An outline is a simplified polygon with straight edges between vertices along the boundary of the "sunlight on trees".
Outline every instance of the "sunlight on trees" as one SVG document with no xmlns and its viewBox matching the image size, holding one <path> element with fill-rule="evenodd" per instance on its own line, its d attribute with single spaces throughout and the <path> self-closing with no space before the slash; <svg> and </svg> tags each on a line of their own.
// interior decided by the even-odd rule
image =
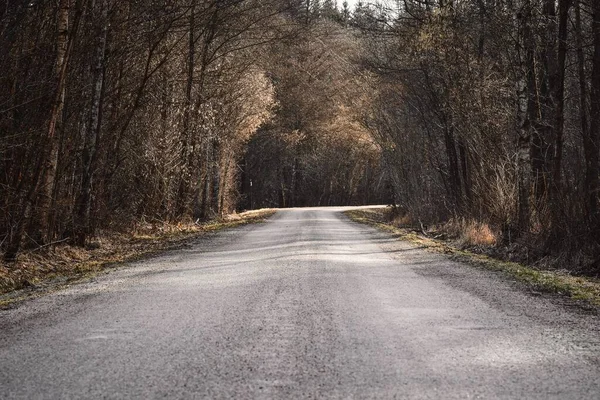
<svg viewBox="0 0 600 400">
<path fill-rule="evenodd" d="M 205 220 L 238 210 L 260 207 L 393 203 L 404 213 L 426 225 L 462 218 L 489 225 L 504 246 L 522 245 L 538 259 L 562 251 L 575 256 L 582 269 L 597 270 L 600 264 L 600 189 L 600 1 L 542 0 L 456 2 L 428 0 L 338 2 L 326 0 L 175 0 L 156 2 L 62 0 L 53 2 L 12 1 L 0 4 L 0 246 L 6 260 L 13 260 L 22 248 L 35 248 L 63 240 L 84 247 L 99 229 L 123 230 L 140 218 L 164 221 Z"/>
<path fill-rule="evenodd" d="M 599 4 L 564 1 L 526 0 L 517 2 L 390 1 L 364 5 L 354 16 L 354 24 L 360 29 L 369 51 L 362 56 L 366 68 L 378 77 L 373 89 L 379 92 L 364 122 L 380 144 L 394 184 L 396 203 L 406 212 L 428 223 L 467 218 L 490 224 L 497 230 L 503 245 L 510 246 L 520 243 L 526 247 L 527 258 L 541 258 L 564 251 L 569 262 L 576 258 L 581 268 L 599 269 L 600 223 L 598 209 L 598 127 L 591 116 L 598 107 L 600 63 L 600 38 L 595 20 L 600 14 Z"/>
</svg>

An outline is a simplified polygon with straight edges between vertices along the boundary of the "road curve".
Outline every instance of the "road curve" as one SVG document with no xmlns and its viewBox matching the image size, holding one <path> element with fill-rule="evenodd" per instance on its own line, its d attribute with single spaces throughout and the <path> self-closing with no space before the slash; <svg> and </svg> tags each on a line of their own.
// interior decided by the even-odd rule
<svg viewBox="0 0 600 400">
<path fill-rule="evenodd" d="M 538 296 L 493 273 L 463 266 L 348 220 L 335 208 L 281 210 L 267 223 L 234 229 L 200 240 L 189 247 L 119 269 L 90 282 L 66 289 L 0 312 L 0 399 L 166 398 L 368 398 L 447 399 L 454 398 L 583 399 L 600 398 L 600 323 L 597 316 L 560 303 L 560 299 Z"/>
</svg>

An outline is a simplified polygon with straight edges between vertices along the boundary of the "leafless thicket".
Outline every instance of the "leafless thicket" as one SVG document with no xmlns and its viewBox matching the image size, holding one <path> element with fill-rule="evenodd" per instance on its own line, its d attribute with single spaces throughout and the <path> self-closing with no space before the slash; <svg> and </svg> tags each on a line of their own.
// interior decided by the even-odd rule
<svg viewBox="0 0 600 400">
<path fill-rule="evenodd" d="M 367 129 L 359 121 L 370 100 L 370 88 L 365 84 L 371 80 L 357 62 L 364 50 L 361 43 L 351 30 L 344 26 L 343 14 L 328 14 L 321 10 L 321 14 L 308 23 L 301 39 L 283 43 L 272 48 L 270 74 L 276 85 L 277 111 L 273 119 L 263 126 L 250 143 L 246 163 L 249 178 L 253 183 L 253 205 L 285 207 L 319 205 L 338 205 L 380 203 L 385 201 L 385 174 L 380 164 L 379 148 Z"/>
<path fill-rule="evenodd" d="M 600 238 L 599 188 L 600 78 L 600 2 L 576 0 L 466 1 L 407 0 L 402 2 L 385 2 L 376 6 L 363 5 L 354 15 L 370 52 L 363 57 L 364 66 L 378 78 L 373 87 L 375 99 L 364 120 L 379 142 L 394 183 L 396 200 L 406 212 L 429 223 L 456 218 L 466 218 L 490 224 L 497 229 L 501 241 L 507 244 L 519 241 L 541 256 L 563 251 L 580 254 L 583 267 L 598 271 Z"/>
<path fill-rule="evenodd" d="M 256 55 L 259 49 L 289 32 L 281 12 L 288 5 L 280 1 L 224 1 L 208 0 L 123 2 L 111 0 L 63 0 L 55 2 L 37 1 L 10 1 L 0 6 L 0 144 L 0 236 L 6 260 L 14 258 L 21 245 L 31 246 L 66 240 L 82 246 L 97 227 L 117 228 L 143 216 L 160 219 L 205 218 L 230 210 L 236 206 L 237 163 L 243 152 L 243 145 L 257 128 L 271 116 L 274 103 L 274 89 Z"/>
<path fill-rule="evenodd" d="M 184 0 L 132 2 L 102 0 L 16 1 L 0 4 L 0 242 L 6 259 L 14 259 L 21 246 L 39 246 L 65 240 L 82 247 L 98 228 L 120 229 L 141 218 L 168 221 L 208 219 L 236 209 L 270 206 L 337 205 L 394 201 L 405 216 L 426 225 L 453 220 L 453 226 L 478 226 L 499 245 L 523 245 L 528 255 L 577 254 L 583 270 L 598 271 L 600 260 L 599 162 L 600 106 L 600 0 L 441 1 L 421 0 L 362 2 L 354 10 L 330 0 Z"/>
<path fill-rule="evenodd" d="M 209 219 L 240 208 L 269 205 L 281 198 L 281 205 L 362 202 L 357 188 L 370 186 L 360 168 L 369 164 L 376 170 L 378 150 L 358 123 L 349 95 L 356 92 L 349 55 L 357 51 L 346 29 L 350 10 L 339 12 L 331 1 L 279 0 L 210 0 L 132 1 L 98 0 L 16 1 L 0 4 L 0 246 L 6 260 L 13 260 L 23 246 L 32 248 L 62 242 L 84 247 L 98 229 L 125 230 L 136 220 L 176 221 Z M 277 187 L 274 198 L 270 190 Z"/>
</svg>

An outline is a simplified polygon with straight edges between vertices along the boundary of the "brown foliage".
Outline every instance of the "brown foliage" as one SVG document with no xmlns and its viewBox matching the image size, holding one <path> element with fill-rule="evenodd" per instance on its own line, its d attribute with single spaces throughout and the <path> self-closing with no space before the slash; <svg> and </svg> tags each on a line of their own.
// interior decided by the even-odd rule
<svg viewBox="0 0 600 400">
<path fill-rule="evenodd" d="M 595 20 L 600 13 L 591 13 L 587 3 L 564 1 L 526 0 L 514 3 L 462 2 L 406 2 L 398 8 L 394 2 L 385 2 L 390 8 L 365 6 L 357 23 L 370 50 L 363 58 L 365 66 L 377 77 L 373 86 L 374 100 L 364 119 L 382 148 L 394 185 L 396 204 L 429 224 L 444 221 L 459 221 L 466 241 L 497 243 L 507 245 L 517 242 L 539 258 L 557 257 L 561 254 L 585 254 L 583 263 L 592 274 L 598 272 L 595 266 L 600 258 L 600 236 L 597 206 L 600 193 L 596 188 L 599 177 L 597 136 L 599 127 L 594 121 L 600 88 L 600 38 Z M 491 232 L 501 232 L 497 239 L 481 230 L 491 225 Z M 591 11 L 599 5 L 593 1 Z"/>
</svg>

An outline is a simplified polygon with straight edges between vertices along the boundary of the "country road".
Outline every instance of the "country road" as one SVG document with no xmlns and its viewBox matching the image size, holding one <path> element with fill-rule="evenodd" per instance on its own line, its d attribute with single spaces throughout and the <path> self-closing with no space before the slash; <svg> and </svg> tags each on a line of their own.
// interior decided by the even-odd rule
<svg viewBox="0 0 600 400">
<path fill-rule="evenodd" d="M 348 220 L 338 208 L 281 210 L 266 223 L 233 229 L 200 239 L 185 248 L 132 264 L 87 282 L 0 311 L 0 399 L 165 398 L 338 398 L 465 399 L 469 398 L 560 399 L 600 399 L 600 323 L 596 315 L 579 310 L 563 300 L 531 292 L 497 274 L 462 265 Z"/>
</svg>

